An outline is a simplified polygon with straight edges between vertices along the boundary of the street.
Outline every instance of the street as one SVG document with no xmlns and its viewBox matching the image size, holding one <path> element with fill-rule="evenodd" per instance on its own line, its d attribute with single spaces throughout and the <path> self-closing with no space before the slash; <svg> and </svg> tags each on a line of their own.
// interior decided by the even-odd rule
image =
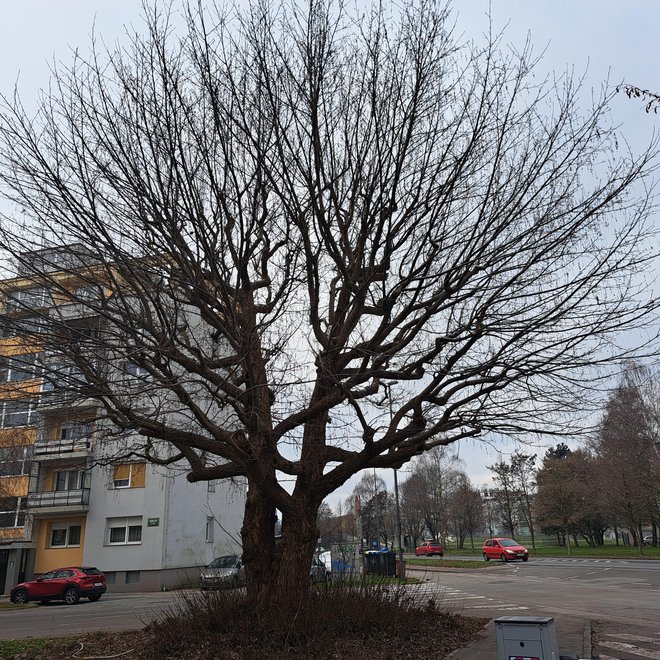
<svg viewBox="0 0 660 660">
<path fill-rule="evenodd" d="M 408 574 L 423 580 L 419 589 L 435 599 L 439 605 L 469 615 L 492 618 L 509 615 L 549 616 L 566 615 L 591 619 L 598 640 L 593 648 L 602 658 L 660 658 L 660 561 L 543 558 L 505 564 L 492 562 L 487 568 L 468 570 L 427 570 L 423 567 L 408 567 Z M 15 609 L 0 610 L 0 639 L 70 635 L 97 630 L 119 630 L 140 627 L 173 602 L 177 592 L 157 593 L 139 594 L 107 594 L 97 603 L 82 602 L 74 607 L 56 603 L 19 610 Z"/>
<path fill-rule="evenodd" d="M 463 572 L 410 570 L 408 574 L 425 579 L 429 588 L 443 595 L 442 603 L 466 614 L 493 618 L 506 615 L 547 616 L 568 615 L 592 620 L 595 642 L 593 655 L 599 654 L 601 659 L 616 658 L 630 659 L 649 658 L 660 660 L 660 562 L 639 560 L 604 560 L 594 559 L 545 558 L 498 565 L 489 568 Z"/>
<path fill-rule="evenodd" d="M 177 592 L 153 592 L 137 594 L 118 594 L 106 593 L 97 603 L 92 603 L 83 598 L 78 605 L 68 606 L 61 602 L 55 602 L 23 609 L 0 609 L 0 639 L 15 639 L 31 637 L 40 637 L 63 636 L 101 630 L 109 631 L 141 628 L 159 612 L 171 605 Z"/>
</svg>

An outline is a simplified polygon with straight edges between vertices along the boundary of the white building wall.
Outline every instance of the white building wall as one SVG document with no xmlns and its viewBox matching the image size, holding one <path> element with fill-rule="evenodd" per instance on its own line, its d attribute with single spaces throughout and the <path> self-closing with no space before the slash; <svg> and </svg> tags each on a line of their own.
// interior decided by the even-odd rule
<svg viewBox="0 0 660 660">
<path fill-rule="evenodd" d="M 183 471 L 148 464 L 146 468 L 145 488 L 112 488 L 112 467 L 96 466 L 92 469 L 90 507 L 87 518 L 83 562 L 115 575 L 116 582 L 108 586 L 111 591 L 160 589 L 195 581 L 199 567 L 206 565 L 215 557 L 223 554 L 240 553 L 240 531 L 242 524 L 246 490 L 244 483 L 216 482 L 210 490 L 207 482 L 190 484 Z M 140 544 L 112 545 L 108 543 L 108 518 L 142 516 L 142 539 Z M 139 582 L 127 586 L 126 573 L 140 571 Z M 213 518 L 212 542 L 206 540 L 206 527 L 208 518 Z"/>
<path fill-rule="evenodd" d="M 165 478 L 154 465 L 146 465 L 145 488 L 131 488 L 115 489 L 111 487 L 111 468 L 100 466 L 93 468 L 90 497 L 90 507 L 87 519 L 86 534 L 83 559 L 86 564 L 94 565 L 105 571 L 161 570 L 163 563 L 163 524 L 167 485 Z M 107 524 L 108 518 L 129 517 L 142 516 L 142 540 L 140 544 L 108 545 Z M 147 523 L 149 518 L 159 518 L 159 526 L 149 527 Z"/>
<path fill-rule="evenodd" d="M 205 482 L 190 484 L 183 475 L 172 481 L 170 486 L 165 539 L 164 568 L 176 568 L 186 566 L 205 566 L 215 557 L 225 554 L 236 553 L 241 554 L 240 530 L 242 525 L 246 488 L 243 481 L 235 485 L 228 482 L 217 482 L 209 490 L 209 484 Z M 206 527 L 208 518 L 213 518 L 212 541 L 206 541 Z"/>
</svg>

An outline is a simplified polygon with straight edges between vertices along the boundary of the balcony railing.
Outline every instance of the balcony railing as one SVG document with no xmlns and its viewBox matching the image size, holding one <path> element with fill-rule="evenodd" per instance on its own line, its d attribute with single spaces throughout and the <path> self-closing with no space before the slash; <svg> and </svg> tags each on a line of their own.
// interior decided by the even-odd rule
<svg viewBox="0 0 660 660">
<path fill-rule="evenodd" d="M 84 453 L 88 452 L 90 448 L 90 444 L 88 439 L 83 438 L 81 439 L 59 440 L 37 440 L 34 445 L 34 452 L 35 456 L 43 458 L 51 456 L 58 456 L 64 454 L 78 453 L 80 452 Z"/>
<path fill-rule="evenodd" d="M 28 507 L 34 508 L 47 507 L 80 507 L 89 505 L 90 489 L 87 488 L 65 491 L 53 491 L 30 493 L 28 497 Z"/>
</svg>

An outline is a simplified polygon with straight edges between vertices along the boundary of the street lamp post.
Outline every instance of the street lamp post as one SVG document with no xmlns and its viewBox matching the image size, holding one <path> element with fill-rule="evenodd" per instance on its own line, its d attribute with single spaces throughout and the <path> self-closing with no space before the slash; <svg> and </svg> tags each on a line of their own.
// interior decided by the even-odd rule
<svg viewBox="0 0 660 660">
<path fill-rule="evenodd" d="M 374 486 L 374 490 L 375 518 L 376 535 L 377 545 L 377 550 L 380 550 L 381 546 L 380 539 L 380 518 L 379 495 L 377 485 L 377 479 L 376 470 L 374 467 L 373 472 Z"/>
<path fill-rule="evenodd" d="M 395 505 L 397 535 L 399 559 L 399 579 L 402 579 L 403 575 L 403 553 L 402 540 L 401 521 L 399 495 L 397 469 L 395 467 L 394 472 Z"/>
<path fill-rule="evenodd" d="M 398 483 L 398 471 L 394 467 L 395 512 L 396 518 L 396 530 L 398 546 L 399 564 L 399 579 L 402 579 L 403 567 L 403 550 L 402 537 L 401 522 L 400 505 Z M 391 386 L 394 382 L 385 385 L 385 389 L 388 397 L 390 424 L 392 424 L 393 416 L 391 390 Z"/>
</svg>

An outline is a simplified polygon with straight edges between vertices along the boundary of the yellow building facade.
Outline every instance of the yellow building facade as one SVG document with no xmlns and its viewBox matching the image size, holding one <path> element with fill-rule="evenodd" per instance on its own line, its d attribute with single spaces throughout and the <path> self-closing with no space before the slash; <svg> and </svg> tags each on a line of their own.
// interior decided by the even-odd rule
<svg viewBox="0 0 660 660">
<path fill-rule="evenodd" d="M 89 271 L 85 280 L 65 272 L 58 278 L 60 286 L 54 294 L 30 278 L 18 277 L 0 282 L 0 595 L 31 574 L 44 572 L 61 566 L 81 564 L 84 550 L 86 514 L 89 506 L 88 476 L 91 456 L 90 436 L 93 429 L 94 410 L 71 410 L 68 402 L 57 403 L 44 397 L 46 389 L 40 367 L 43 363 L 44 353 L 39 330 L 48 324 L 48 308 L 69 303 L 72 295 L 89 285 Z"/>
</svg>

